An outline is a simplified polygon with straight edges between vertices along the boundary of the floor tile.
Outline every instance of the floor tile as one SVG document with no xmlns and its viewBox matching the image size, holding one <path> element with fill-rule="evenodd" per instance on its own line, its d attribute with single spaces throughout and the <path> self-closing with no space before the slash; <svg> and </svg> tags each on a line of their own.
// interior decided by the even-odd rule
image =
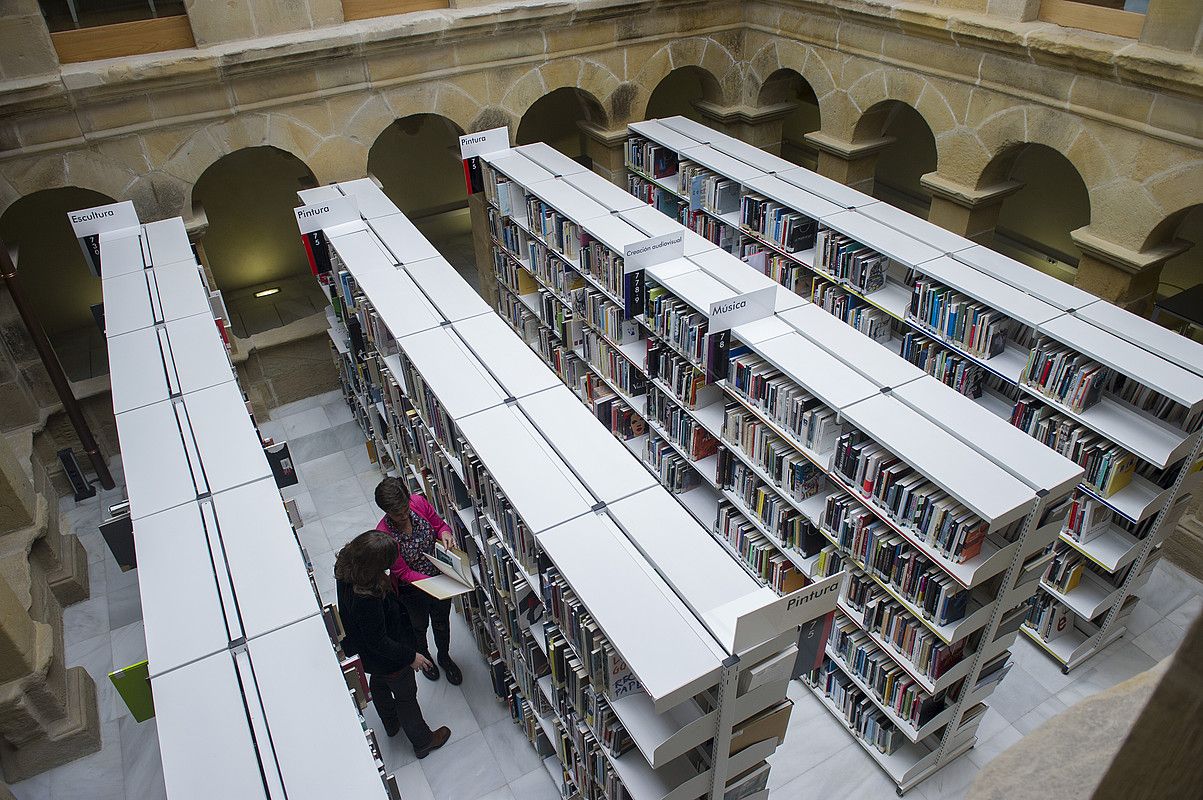
<svg viewBox="0 0 1203 800">
<path fill-rule="evenodd" d="M 910 795 L 913 798 L 925 800 L 962 800 L 965 794 L 979 771 L 979 767 L 970 759 L 968 754 L 963 754 L 926 779 L 915 788 Z M 891 789 L 894 783 L 890 782 Z"/>
<path fill-rule="evenodd" d="M 418 676 L 418 695 L 423 714 L 429 726 L 433 729 L 444 726 L 449 727 L 451 731 L 450 743 L 455 743 L 480 733 L 481 730 L 460 688 L 449 684 L 444 676 L 433 682 Z"/>
<path fill-rule="evenodd" d="M 147 659 L 144 623 L 141 619 L 130 624 L 114 630 L 110 636 L 113 663 L 115 670 L 124 667 L 143 661 Z"/>
<path fill-rule="evenodd" d="M 326 404 L 322 406 L 331 427 L 335 427 L 354 420 L 353 414 L 347 404 L 340 399 L 340 402 Z"/>
<path fill-rule="evenodd" d="M 102 594 L 74 604 L 64 609 L 64 635 L 67 642 L 82 641 L 109 632 L 108 611 L 108 599 Z"/>
<path fill-rule="evenodd" d="M 361 500 L 358 504 L 353 507 L 322 517 L 321 521 L 330 549 L 336 552 L 344 545 L 352 539 L 366 531 L 374 529 L 378 523 L 381 515 L 375 506 Z"/>
<path fill-rule="evenodd" d="M 87 552 L 89 564 L 103 563 L 103 556 L 108 547 L 98 530 L 88 530 L 81 528 L 76 528 L 76 534 L 82 544 Z"/>
<path fill-rule="evenodd" d="M 482 731 L 486 742 L 497 761 L 507 782 L 515 780 L 536 769 L 542 769 L 542 761 L 523 731 L 512 720 L 506 719 L 495 723 Z"/>
<path fill-rule="evenodd" d="M 121 744 L 126 800 L 167 800 L 155 718 L 139 723 L 131 715 L 120 719 Z"/>
<path fill-rule="evenodd" d="M 365 444 L 361 442 L 345 449 L 344 452 L 348 459 L 351 470 L 355 473 L 359 473 L 371 469 L 378 469 L 376 465 L 371 461 Z"/>
<path fill-rule="evenodd" d="M 419 762 L 432 790 L 435 800 L 476 800 L 503 786 L 506 782 L 497 763 L 479 731 L 467 738 L 447 745 L 435 751 Z"/>
<path fill-rule="evenodd" d="M 325 429 L 289 440 L 289 451 L 294 463 L 304 463 L 341 450 L 339 437 L 333 429 Z"/>
<path fill-rule="evenodd" d="M 1020 734 L 1026 735 L 1034 731 L 1050 719 L 1065 710 L 1067 706 L 1055 697 L 1050 697 L 1015 722 L 1014 727 Z"/>
<path fill-rule="evenodd" d="M 775 798 L 812 797 L 883 799 L 894 796 L 894 785 L 875 764 L 867 753 L 843 729 L 833 729 L 843 737 L 845 743 L 842 748 L 817 760 L 815 764 L 799 776 L 784 784 L 775 782 L 773 777 L 781 763 L 774 755 L 770 777 L 770 796 Z"/>
<path fill-rule="evenodd" d="M 303 522 L 308 523 L 309 521 L 318 519 L 317 511 L 310 492 L 307 490 L 288 499 L 295 501 L 298 513 L 299 513 Z"/>
<path fill-rule="evenodd" d="M 323 399 L 326 395 L 316 395 L 279 406 L 271 410 L 270 414 L 272 421 L 278 421 L 285 417 L 291 416 L 303 411 L 321 407 L 324 403 L 329 401 Z"/>
<path fill-rule="evenodd" d="M 1131 641 L 1157 662 L 1168 657 L 1175 652 L 1185 636 L 1186 631 L 1167 618 L 1156 623 L 1145 632 Z"/>
<path fill-rule="evenodd" d="M 107 577 L 106 566 L 102 560 L 98 559 L 95 561 L 89 561 L 88 567 L 89 579 L 89 597 L 97 597 L 105 595 L 107 591 Z"/>
<path fill-rule="evenodd" d="M 968 753 L 968 757 L 978 768 L 982 768 L 998 755 L 1020 740 L 1024 735 L 1014 727 L 1009 725 L 985 741 L 979 740 L 978 744 Z"/>
<path fill-rule="evenodd" d="M 50 783 L 51 797 L 55 800 L 67 800 L 71 798 L 87 798 L 91 800 L 126 800 L 120 730 L 119 723 L 115 720 L 103 722 L 101 726 L 102 749 L 98 752 L 52 770 Z"/>
<path fill-rule="evenodd" d="M 307 462 L 299 462 L 298 471 L 300 479 L 305 483 L 307 492 L 312 496 L 312 490 L 328 483 L 349 477 L 353 477 L 355 473 L 344 453 L 339 452 L 326 455 Z"/>
<path fill-rule="evenodd" d="M 290 449 L 292 440 L 320 431 L 330 429 L 329 421 L 324 411 L 319 407 L 314 407 L 281 417 L 275 417 L 274 420 L 279 422 L 285 438 L 290 441 Z"/>
<path fill-rule="evenodd" d="M 381 473 L 374 465 L 367 470 L 357 473 L 356 477 L 359 481 L 364 492 L 370 500 L 374 500 L 374 494 L 376 486 L 380 483 L 384 476 Z"/>
<path fill-rule="evenodd" d="M 256 421 L 261 438 L 270 439 L 277 443 L 283 441 L 287 438 L 284 434 L 283 427 L 280 422 L 271 420 Z"/>
<path fill-rule="evenodd" d="M 867 755 L 862 753 L 849 734 L 835 719 L 824 711 L 825 717 L 816 717 L 816 722 L 806 728 L 806 736 L 787 736 L 769 760 L 772 766 L 769 781 L 770 792 L 780 791 L 782 796 L 791 796 L 787 787 L 791 782 L 798 780 L 818 765 L 829 763 L 850 748 L 856 748 L 856 760 L 863 758 L 866 767 L 874 769 Z M 811 695 L 810 699 L 819 709 L 823 710 L 817 699 Z M 791 719 L 791 727 L 798 725 Z"/>
<path fill-rule="evenodd" d="M 364 442 L 364 435 L 362 430 L 356 422 L 349 422 L 337 426 L 332 429 L 335 433 L 340 445 L 340 449 L 346 450 L 355 447 L 362 447 L 366 449 Z"/>
<path fill-rule="evenodd" d="M 509 786 L 503 786 L 482 796 L 478 800 L 515 800 L 515 796 Z"/>
<path fill-rule="evenodd" d="M 305 523 L 301 528 L 297 529 L 297 533 L 302 544 L 308 553 L 311 559 L 321 554 L 331 552 L 331 545 L 326 535 L 322 521 L 315 519 Z"/>
<path fill-rule="evenodd" d="M 399 768 L 391 767 L 401 795 L 404 800 L 434 800 L 434 795 L 422 769 L 420 762 L 416 761 Z"/>
<path fill-rule="evenodd" d="M 1163 617 L 1169 614 L 1197 594 L 1197 582 L 1175 567 L 1161 560 L 1156 566 L 1140 593 L 1141 601 L 1158 611 Z"/>
<path fill-rule="evenodd" d="M 1198 594 L 1194 594 L 1167 616 L 1166 621 L 1186 629 L 1203 613 L 1203 597 Z"/>
<path fill-rule="evenodd" d="M 1062 665 L 1050 656 L 1046 652 L 1025 636 L 1019 635 L 1011 649 L 1015 663 L 1022 668 L 1041 686 L 1050 692 L 1054 693 L 1066 687 L 1077 677 L 1072 672 L 1068 675 L 1062 672 Z M 988 702 L 992 706 L 996 704 L 993 694 Z M 1003 682 L 1013 681 L 1012 677 L 1008 676 Z"/>
<path fill-rule="evenodd" d="M 112 629 L 121 628 L 142 619 L 141 600 L 137 583 L 107 593 L 109 624 Z"/>
<path fill-rule="evenodd" d="M 317 512 L 322 518 L 367 503 L 368 499 L 365 495 L 359 482 L 353 475 L 343 479 L 319 486 L 315 485 L 310 489 Z"/>
<path fill-rule="evenodd" d="M 1014 664 L 1008 674 L 997 686 L 987 701 L 988 705 L 995 708 L 1009 723 L 1013 723 L 1051 696 L 1052 692 L 1041 685 L 1020 664 Z"/>
<path fill-rule="evenodd" d="M 23 781 L 11 784 L 9 788 L 17 800 L 51 800 L 51 776 L 54 769 Z"/>
<path fill-rule="evenodd" d="M 517 779 L 510 782 L 508 786 L 517 800 L 560 800 L 560 795 L 547 770 L 541 764 L 538 768 Z"/>
</svg>

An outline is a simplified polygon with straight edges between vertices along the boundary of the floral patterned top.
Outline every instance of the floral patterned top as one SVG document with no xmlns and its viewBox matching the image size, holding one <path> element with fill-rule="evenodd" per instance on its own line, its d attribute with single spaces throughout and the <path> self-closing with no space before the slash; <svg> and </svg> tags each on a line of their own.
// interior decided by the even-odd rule
<svg viewBox="0 0 1203 800">
<path fill-rule="evenodd" d="M 399 555 L 391 570 L 395 580 L 409 582 L 443 574 L 429 562 L 427 555 L 433 551 L 439 532 L 450 529 L 426 499 L 415 494 L 410 501 L 411 534 L 404 534 L 398 530 L 386 514 L 380 521 L 376 529 L 391 535 L 399 546 Z"/>
</svg>

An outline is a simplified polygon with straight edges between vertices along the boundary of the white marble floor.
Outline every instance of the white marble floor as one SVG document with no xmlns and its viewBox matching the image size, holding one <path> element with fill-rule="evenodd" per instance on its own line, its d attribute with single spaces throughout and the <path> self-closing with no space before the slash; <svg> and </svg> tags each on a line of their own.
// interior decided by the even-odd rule
<svg viewBox="0 0 1203 800">
<path fill-rule="evenodd" d="M 103 751 L 12 787 L 19 800 L 151 800 L 164 795 L 154 722 L 135 724 L 106 679 L 109 669 L 145 658 L 135 573 L 120 573 L 96 531 L 102 499 L 76 505 L 67 499 L 63 505 L 90 554 L 93 597 L 66 610 L 67 661 L 87 666 L 100 689 Z M 1013 650 L 1015 667 L 988 701 L 990 708 L 980 728 L 978 746 L 910 792 L 908 796 L 928 800 L 962 798 L 980 767 L 1051 716 L 1079 700 L 1133 676 L 1175 650 L 1191 620 L 1203 610 L 1203 585 L 1163 562 L 1156 569 L 1131 620 L 1131 633 L 1068 676 L 1022 636 Z M 396 773 L 404 800 L 554 800 L 556 792 L 532 749 L 493 694 L 486 671 L 459 616 L 453 615 L 453 653 L 465 671 L 461 687 L 419 680 L 421 705 L 431 726 L 445 724 L 454 731 L 450 744 L 419 762 L 403 736 L 380 738 L 387 762 Z M 336 392 L 280 407 L 264 425 L 264 434 L 289 441 L 302 482 L 284 493 L 296 499 L 305 523 L 298 533 L 311 554 L 323 597 L 332 601 L 334 553 L 350 538 L 375 525 L 379 515 L 371 499 L 379 474 L 368 460 L 356 426 Z M 889 798 L 894 794 L 893 785 L 839 723 L 799 684 L 789 690 L 795 704 L 787 739 L 774 756 L 770 784 L 773 797 Z M 367 717 L 380 727 L 371 707 Z"/>
</svg>

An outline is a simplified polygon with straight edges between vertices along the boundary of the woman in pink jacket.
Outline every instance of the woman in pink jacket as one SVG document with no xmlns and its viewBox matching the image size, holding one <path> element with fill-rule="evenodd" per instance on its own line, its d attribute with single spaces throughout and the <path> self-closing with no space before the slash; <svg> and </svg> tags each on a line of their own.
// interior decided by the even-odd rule
<svg viewBox="0 0 1203 800">
<path fill-rule="evenodd" d="M 439 600 L 414 587 L 413 582 L 441 574 L 426 557 L 433 553 L 436 537 L 450 545 L 454 544 L 451 528 L 424 497 L 410 494 L 404 482 L 397 478 L 386 478 L 375 488 L 374 499 L 384 514 L 376 529 L 388 533 L 399 545 L 399 555 L 391 570 L 399 595 L 409 614 L 421 653 L 431 662 L 429 669 L 423 669 L 423 675 L 430 680 L 438 680 L 441 665 L 451 685 L 462 683 L 462 672 L 449 655 L 451 600 Z M 426 632 L 428 627 L 432 629 L 437 650 L 437 659 L 431 659 Z"/>
</svg>

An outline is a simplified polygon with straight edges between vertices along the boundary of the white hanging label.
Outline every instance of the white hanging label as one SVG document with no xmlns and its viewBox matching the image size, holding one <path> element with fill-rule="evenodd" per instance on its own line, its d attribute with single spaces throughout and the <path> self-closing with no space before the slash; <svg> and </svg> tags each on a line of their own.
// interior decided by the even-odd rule
<svg viewBox="0 0 1203 800">
<path fill-rule="evenodd" d="M 777 291 L 777 286 L 770 286 L 710 304 L 708 332 L 713 334 L 772 315 Z"/>
<path fill-rule="evenodd" d="M 490 130 L 468 134 L 458 137 L 461 150 L 461 158 L 465 159 L 506 149 L 509 147 L 509 135 L 507 127 L 501 127 Z"/>
<path fill-rule="evenodd" d="M 767 605 L 739 616 L 736 621 L 733 634 L 732 653 L 739 653 L 831 612 L 835 609 L 845 571 L 808 585 Z"/>
<path fill-rule="evenodd" d="M 623 249 L 624 265 L 624 273 L 636 272 L 657 264 L 683 257 L 684 229 L 627 245 Z"/>
<path fill-rule="evenodd" d="M 72 211 L 67 214 L 77 239 L 81 239 L 85 237 L 115 230 L 140 227 L 140 223 L 133 204 L 130 200 L 77 211 Z"/>
<path fill-rule="evenodd" d="M 300 232 L 306 234 L 329 227 L 359 220 L 360 216 L 357 203 L 352 196 L 342 196 L 310 205 L 295 208 L 294 212 Z"/>
</svg>

